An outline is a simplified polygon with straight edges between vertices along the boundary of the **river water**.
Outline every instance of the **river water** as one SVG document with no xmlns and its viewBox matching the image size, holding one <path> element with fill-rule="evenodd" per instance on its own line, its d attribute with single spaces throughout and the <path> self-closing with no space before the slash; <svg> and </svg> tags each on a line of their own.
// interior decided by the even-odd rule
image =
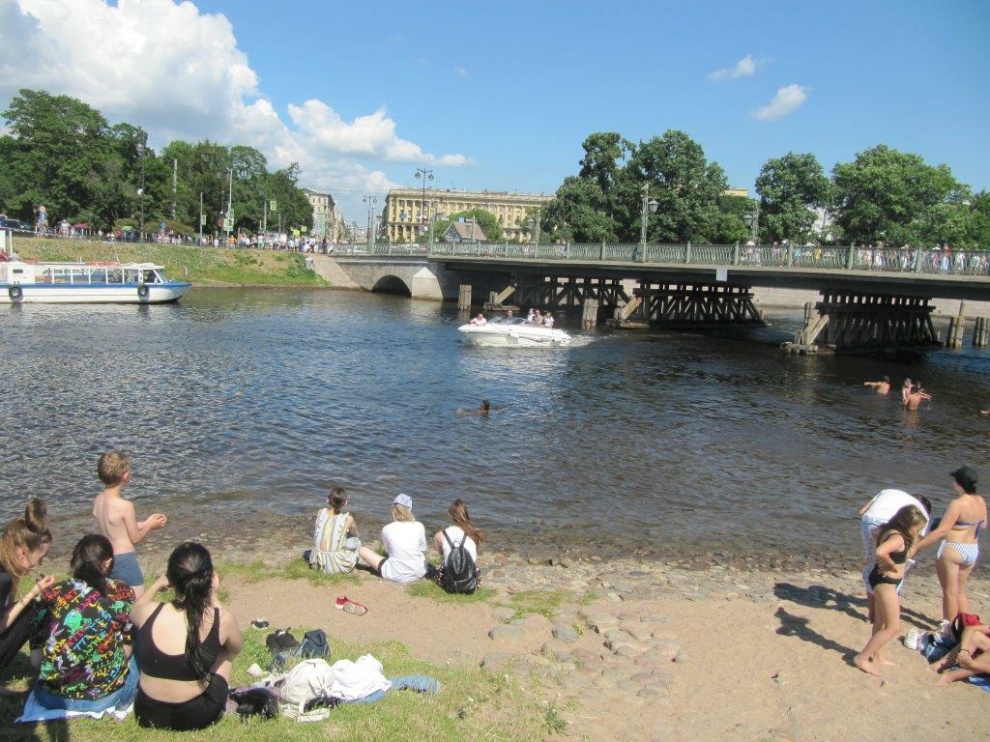
<svg viewBox="0 0 990 742">
<path fill-rule="evenodd" d="M 770 563 L 855 561 L 859 554 L 857 508 L 881 487 L 897 487 L 932 498 L 940 510 L 951 496 L 949 470 L 968 462 L 989 475 L 990 419 L 978 413 L 990 406 L 990 351 L 935 351 L 906 360 L 784 355 L 776 347 L 800 326 L 801 310 L 766 310 L 775 326 L 725 337 L 669 332 L 647 334 L 576 330 L 577 316 L 563 320 L 577 338 L 567 349 L 475 349 L 460 342 L 456 307 L 391 296 L 323 290 L 194 289 L 177 306 L 8 307 L 0 335 L 5 391 L 1 514 L 6 523 L 32 495 L 46 498 L 59 544 L 69 546 L 89 527 L 89 503 L 100 488 L 94 468 L 102 450 L 122 447 L 133 457 L 132 497 L 140 515 L 160 510 L 170 515 L 167 529 L 151 538 L 160 548 L 187 538 L 265 553 L 265 544 L 305 546 L 315 513 L 334 483 L 350 490 L 351 509 L 366 536 L 375 536 L 398 492 L 409 493 L 429 532 L 441 525 L 450 500 L 462 497 L 494 549 L 545 554 L 576 552 Z M 920 379 L 935 398 L 917 413 L 901 410 L 898 392 L 880 398 L 861 385 L 886 373 L 898 389 L 904 376 Z M 475 408 L 484 397 L 497 409 L 488 416 L 457 413 L 458 408 Z"/>
</svg>

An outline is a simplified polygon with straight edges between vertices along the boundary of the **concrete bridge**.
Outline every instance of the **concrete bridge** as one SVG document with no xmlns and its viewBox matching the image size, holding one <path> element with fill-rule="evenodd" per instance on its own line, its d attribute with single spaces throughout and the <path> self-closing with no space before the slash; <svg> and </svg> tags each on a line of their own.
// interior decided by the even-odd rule
<svg viewBox="0 0 990 742">
<path fill-rule="evenodd" d="M 493 297 L 522 305 L 581 309 L 587 321 L 674 326 L 720 326 L 764 323 L 753 301 L 753 287 L 818 290 L 818 317 L 811 317 L 798 343 L 843 348 L 868 345 L 916 345 L 941 344 L 930 319 L 935 298 L 990 302 L 990 253 L 949 256 L 933 250 L 881 249 L 846 247 L 714 246 L 670 245 L 500 245 L 443 243 L 426 250 L 413 246 L 384 246 L 373 255 L 317 256 L 316 269 L 335 286 L 403 294 L 420 299 L 456 301 L 462 286 L 470 286 L 473 297 L 486 301 Z"/>
</svg>

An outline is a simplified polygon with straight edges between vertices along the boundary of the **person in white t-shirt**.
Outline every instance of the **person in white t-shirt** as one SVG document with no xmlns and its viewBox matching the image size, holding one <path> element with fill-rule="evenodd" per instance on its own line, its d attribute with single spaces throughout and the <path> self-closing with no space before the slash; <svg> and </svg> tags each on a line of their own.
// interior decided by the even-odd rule
<svg viewBox="0 0 990 742">
<path fill-rule="evenodd" d="M 358 549 L 358 558 L 384 579 L 402 583 L 412 582 L 422 578 L 426 574 L 427 566 L 425 554 L 427 546 L 424 525 L 416 521 L 412 512 L 412 500 L 407 494 L 400 494 L 393 500 L 392 511 L 393 521 L 382 528 L 382 540 L 386 556 L 381 556 L 365 545 Z"/>
<path fill-rule="evenodd" d="M 437 583 L 442 587 L 444 586 L 444 572 L 452 547 L 451 542 L 456 546 L 463 542 L 466 549 L 473 559 L 476 566 L 478 561 L 478 545 L 483 541 L 484 533 L 471 523 L 467 505 L 459 498 L 453 501 L 447 512 L 453 524 L 435 533 L 433 541 L 438 553 L 443 556 L 441 566 L 436 576 Z M 450 541 L 445 538 L 445 532 Z"/>
<path fill-rule="evenodd" d="M 883 489 L 860 509 L 861 523 L 861 534 L 864 546 L 866 564 L 863 571 L 863 580 L 867 591 L 868 609 L 868 620 L 872 622 L 874 614 L 874 592 L 869 583 L 869 575 L 876 561 L 876 534 L 903 506 L 912 505 L 918 508 L 925 515 L 926 523 L 918 536 L 923 536 L 926 532 L 929 524 L 932 504 L 926 497 L 917 498 L 901 490 L 893 489 Z"/>
</svg>

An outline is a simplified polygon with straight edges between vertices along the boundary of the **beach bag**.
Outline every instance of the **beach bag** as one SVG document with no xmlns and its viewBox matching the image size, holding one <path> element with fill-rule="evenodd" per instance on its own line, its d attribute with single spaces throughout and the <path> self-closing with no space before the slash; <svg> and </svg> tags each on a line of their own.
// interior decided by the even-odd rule
<svg viewBox="0 0 990 742">
<path fill-rule="evenodd" d="M 290 654 L 292 656 L 304 659 L 315 658 L 325 658 L 330 655 L 330 651 L 328 643 L 328 638 L 324 630 L 320 629 L 314 629 L 306 633 L 299 645 L 292 650 Z"/>
<path fill-rule="evenodd" d="M 322 658 L 309 658 L 301 661 L 291 669 L 279 683 L 278 689 L 283 715 L 302 721 L 318 721 L 326 718 L 330 710 L 339 702 L 329 696 L 334 679 L 334 673 L 329 664 Z"/>
<path fill-rule="evenodd" d="M 451 548 L 444 567 L 442 587 L 449 593 L 462 594 L 471 594 L 478 588 L 478 571 L 474 560 L 465 545 L 466 534 L 456 546 L 445 529 L 443 534 Z"/>
</svg>

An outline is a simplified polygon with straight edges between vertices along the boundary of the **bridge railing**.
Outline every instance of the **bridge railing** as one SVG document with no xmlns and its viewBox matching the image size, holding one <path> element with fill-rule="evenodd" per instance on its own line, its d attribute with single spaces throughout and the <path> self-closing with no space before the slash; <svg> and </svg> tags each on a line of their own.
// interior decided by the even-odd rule
<svg viewBox="0 0 990 742">
<path fill-rule="evenodd" d="M 537 262 L 573 261 L 638 263 L 664 265 L 703 265 L 836 270 L 847 270 L 929 274 L 990 275 L 990 251 L 961 251 L 949 252 L 937 249 L 879 248 L 847 246 L 740 245 L 650 244 L 643 246 L 639 244 L 590 244 L 438 243 L 428 248 L 428 256 L 438 258 L 453 257 L 522 260 Z"/>
</svg>

